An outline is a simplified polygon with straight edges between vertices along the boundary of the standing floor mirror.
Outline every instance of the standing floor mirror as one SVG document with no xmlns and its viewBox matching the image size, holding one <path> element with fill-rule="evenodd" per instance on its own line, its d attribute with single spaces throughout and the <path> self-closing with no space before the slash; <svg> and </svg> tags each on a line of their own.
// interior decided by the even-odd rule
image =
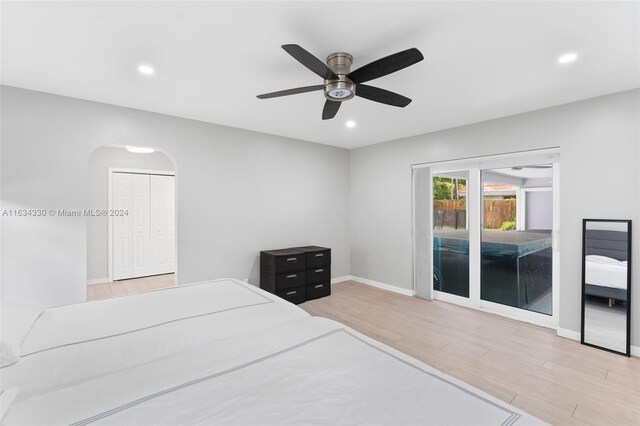
<svg viewBox="0 0 640 426">
<path fill-rule="evenodd" d="M 581 343 L 619 354 L 630 356 L 630 322 L 631 262 L 631 220 L 583 219 L 582 304 L 582 318 Z"/>
</svg>

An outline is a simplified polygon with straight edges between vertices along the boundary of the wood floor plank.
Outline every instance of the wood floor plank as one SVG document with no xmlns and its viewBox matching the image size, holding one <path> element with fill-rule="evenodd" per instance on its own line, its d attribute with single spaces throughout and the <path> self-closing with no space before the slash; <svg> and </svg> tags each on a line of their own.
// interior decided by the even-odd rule
<svg viewBox="0 0 640 426">
<path fill-rule="evenodd" d="M 546 360 L 542 357 L 538 356 L 532 356 L 527 353 L 518 353 L 519 348 L 510 348 L 506 349 L 501 347 L 492 347 L 488 352 L 483 355 L 484 358 L 492 362 L 508 365 L 513 368 L 520 368 L 530 370 L 538 367 L 542 367 Z"/>
<path fill-rule="evenodd" d="M 87 300 L 93 300 L 97 298 L 95 287 L 94 285 L 88 285 L 87 288 Z"/>
<path fill-rule="evenodd" d="M 112 283 L 111 286 L 113 296 L 119 296 L 127 294 L 125 287 L 122 283 Z"/>
<path fill-rule="evenodd" d="M 140 293 L 141 291 L 136 285 L 134 281 L 132 279 L 131 281 L 127 280 L 125 281 L 121 281 L 122 284 L 125 290 L 126 294 L 133 294 Z"/>
<path fill-rule="evenodd" d="M 640 415 L 624 410 L 616 410 L 609 407 L 605 407 L 601 404 L 594 406 L 579 404 L 572 417 L 588 425 L 600 426 L 605 425 L 623 425 L 636 426 L 640 425 Z"/>
<path fill-rule="evenodd" d="M 634 390 L 635 392 L 640 393 L 640 373 L 631 372 L 621 373 L 615 370 L 609 369 L 605 378 L 609 381 L 627 386 Z"/>
<path fill-rule="evenodd" d="M 87 300 L 93 300 L 104 299 L 128 294 L 132 294 L 155 290 L 175 286 L 175 274 L 165 274 L 134 279 L 126 280 L 122 280 L 98 284 L 87 285 Z"/>
<path fill-rule="evenodd" d="M 304 303 L 299 306 L 313 315 L 334 319 L 393 347 L 522 409 L 552 424 L 562 425 L 595 424 L 603 425 L 630 424 L 640 425 L 640 359 L 624 357 L 581 345 L 577 342 L 557 336 L 554 330 L 543 328 L 443 302 L 417 299 L 354 282 L 332 285 L 332 296 Z"/>
<path fill-rule="evenodd" d="M 556 372 L 563 372 L 566 374 L 571 374 L 575 372 L 579 372 L 583 375 L 590 375 L 598 379 L 605 380 L 609 369 L 602 367 L 594 367 L 583 364 L 577 364 L 564 361 L 561 359 L 556 360 L 546 360 L 542 367 Z"/>
<path fill-rule="evenodd" d="M 109 284 L 98 284 L 94 286 L 95 290 L 96 298 L 102 299 L 107 298 L 113 297 L 113 295 Z"/>
<path fill-rule="evenodd" d="M 545 398 L 540 395 L 532 396 L 522 393 L 516 396 L 510 403 L 526 412 L 536 411 L 538 417 L 543 420 L 558 425 L 582 425 L 584 423 L 578 419 L 573 418 L 572 416 L 578 404 L 559 405 L 554 401 L 549 401 L 550 398 Z"/>
</svg>

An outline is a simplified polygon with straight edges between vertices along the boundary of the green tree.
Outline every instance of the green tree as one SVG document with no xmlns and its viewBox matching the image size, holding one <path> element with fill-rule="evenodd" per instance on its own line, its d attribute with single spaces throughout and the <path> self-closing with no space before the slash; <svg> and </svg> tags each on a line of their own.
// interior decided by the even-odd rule
<svg viewBox="0 0 640 426">
<path fill-rule="evenodd" d="M 452 199 L 452 186 L 450 178 L 440 177 L 433 177 L 433 200 L 447 200 Z"/>
<path fill-rule="evenodd" d="M 435 176 L 433 179 L 433 200 L 445 200 L 458 199 L 456 191 L 463 190 L 466 186 L 466 179 L 458 179 L 457 184 L 457 190 L 456 187 L 456 182 L 455 178 L 443 177 Z M 464 199 L 464 196 L 460 196 L 459 199 Z"/>
</svg>

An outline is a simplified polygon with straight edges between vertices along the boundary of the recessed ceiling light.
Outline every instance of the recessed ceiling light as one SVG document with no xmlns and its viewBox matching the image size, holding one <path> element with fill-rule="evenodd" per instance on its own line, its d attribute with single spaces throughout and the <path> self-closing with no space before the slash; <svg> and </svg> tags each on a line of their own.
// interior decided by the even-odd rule
<svg viewBox="0 0 640 426">
<path fill-rule="evenodd" d="M 141 74 L 148 75 L 153 75 L 155 72 L 154 68 L 149 65 L 143 64 L 142 64 L 138 66 L 138 70 Z"/>
<path fill-rule="evenodd" d="M 126 150 L 133 153 L 151 153 L 155 152 L 155 149 L 146 147 L 126 146 Z"/>
<path fill-rule="evenodd" d="M 350 120 L 346 122 L 346 127 L 349 128 L 354 128 L 356 126 L 356 122 L 352 120 Z"/>
<path fill-rule="evenodd" d="M 570 52 L 560 55 L 557 60 L 559 64 L 568 64 L 573 62 L 578 58 L 578 54 L 574 52 Z"/>
</svg>

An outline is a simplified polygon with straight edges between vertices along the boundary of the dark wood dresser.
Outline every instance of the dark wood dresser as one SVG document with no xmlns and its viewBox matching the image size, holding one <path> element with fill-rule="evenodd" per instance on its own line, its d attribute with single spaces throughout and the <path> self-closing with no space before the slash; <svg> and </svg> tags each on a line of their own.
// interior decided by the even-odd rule
<svg viewBox="0 0 640 426">
<path fill-rule="evenodd" d="M 260 288 L 275 294 L 284 299 L 296 304 L 302 303 L 306 300 L 315 299 L 330 295 L 331 291 L 330 281 L 331 277 L 331 252 L 329 248 L 314 246 L 306 246 L 264 251 L 260 251 Z"/>
</svg>

